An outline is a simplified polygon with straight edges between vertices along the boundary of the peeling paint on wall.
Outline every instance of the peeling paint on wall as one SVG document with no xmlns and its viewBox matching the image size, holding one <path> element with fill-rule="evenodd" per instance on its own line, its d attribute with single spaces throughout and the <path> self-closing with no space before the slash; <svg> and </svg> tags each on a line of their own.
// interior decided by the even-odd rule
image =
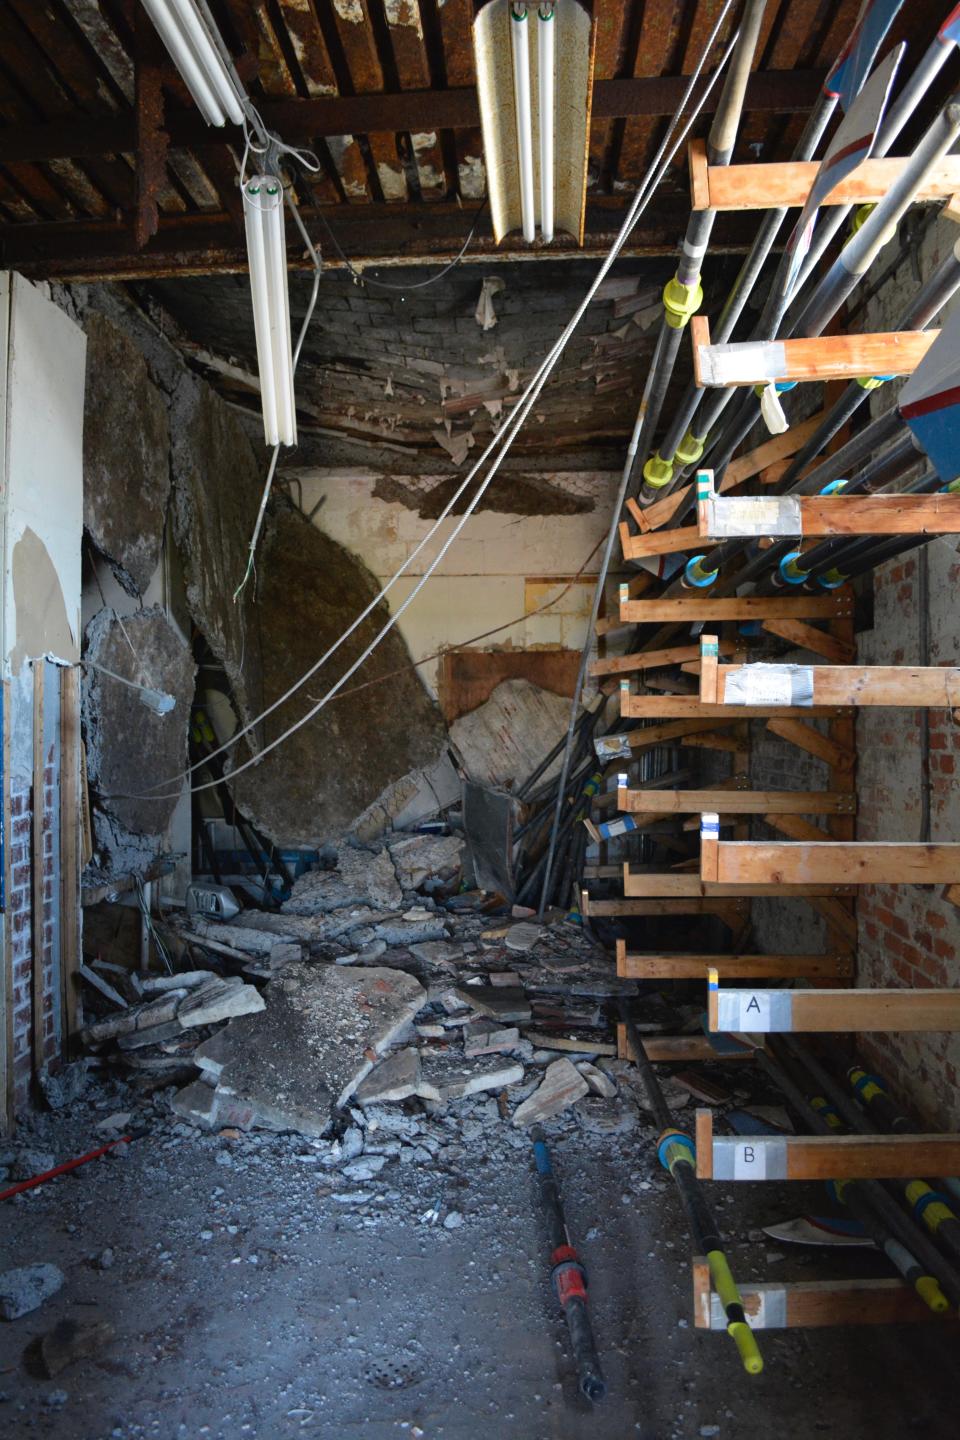
<svg viewBox="0 0 960 1440">
<path fill-rule="evenodd" d="M 72 664 L 78 657 L 77 642 L 70 625 L 60 579 L 45 545 L 36 533 L 28 527 L 15 544 L 12 557 L 12 576 L 16 621 L 16 640 L 9 660 L 13 673 L 18 674 L 24 662 L 45 655 Z"/>
</svg>

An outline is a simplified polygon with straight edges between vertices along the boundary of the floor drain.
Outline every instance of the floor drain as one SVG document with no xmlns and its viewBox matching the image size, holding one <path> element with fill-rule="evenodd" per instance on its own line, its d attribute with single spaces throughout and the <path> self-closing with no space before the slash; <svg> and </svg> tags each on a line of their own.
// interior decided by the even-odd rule
<svg viewBox="0 0 960 1440">
<path fill-rule="evenodd" d="M 402 1361 L 388 1360 L 377 1362 L 368 1369 L 366 1377 L 369 1382 L 380 1388 L 389 1390 L 406 1388 L 415 1384 L 421 1379 L 421 1373 L 412 1366 Z"/>
</svg>

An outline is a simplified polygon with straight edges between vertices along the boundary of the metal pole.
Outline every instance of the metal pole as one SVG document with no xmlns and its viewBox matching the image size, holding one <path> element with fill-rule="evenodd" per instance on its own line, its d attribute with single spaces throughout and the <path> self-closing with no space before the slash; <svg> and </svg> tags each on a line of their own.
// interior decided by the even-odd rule
<svg viewBox="0 0 960 1440">
<path fill-rule="evenodd" d="M 625 1004 L 621 1000 L 620 1011 L 630 1048 L 647 1096 L 650 1109 L 661 1131 L 657 1147 L 659 1161 L 671 1174 L 678 1188 L 696 1253 L 705 1255 L 710 1268 L 711 1278 L 727 1316 L 727 1330 L 736 1345 L 745 1369 L 751 1374 L 759 1374 L 763 1368 L 763 1361 L 754 1335 L 747 1322 L 740 1294 L 727 1260 L 720 1231 L 696 1177 L 695 1146 L 689 1136 L 674 1128 L 673 1119 L 636 1027 Z"/>
<path fill-rule="evenodd" d="M 663 293 L 664 314 L 650 369 L 642 451 L 645 456 L 657 428 L 686 327 L 691 316 L 698 311 L 703 299 L 700 275 L 717 213 L 713 207 L 690 213 L 676 275 L 666 286 Z M 708 137 L 708 163 L 715 167 L 729 165 L 742 112 L 746 86 L 759 36 L 766 0 L 748 0 L 733 56 Z"/>
<path fill-rule="evenodd" d="M 709 415 L 693 434 L 692 424 L 700 408 L 706 405 L 704 392 L 691 383 L 687 388 L 667 431 L 655 454 L 644 466 L 644 483 L 640 493 L 641 503 L 648 503 L 668 492 L 674 480 L 674 466 L 678 457 L 686 467 L 695 464 L 702 453 L 705 440 L 720 411 Z M 728 341 L 757 282 L 788 210 L 784 207 L 766 212 L 755 239 L 730 291 L 712 332 L 715 344 Z M 836 98 L 821 94 L 792 156 L 793 160 L 807 161 L 815 154 L 836 105 Z M 723 392 L 725 405 L 728 392 Z"/>
<path fill-rule="evenodd" d="M 606 1393 L 606 1385 L 597 1353 L 587 1305 L 586 1273 L 572 1244 L 543 1131 L 539 1125 L 531 1128 L 539 1194 L 548 1228 L 552 1282 L 566 1319 L 578 1375 L 580 1391 L 592 1402 L 600 1401 Z"/>
<path fill-rule="evenodd" d="M 960 1275 L 926 1236 L 919 1232 L 878 1180 L 834 1182 L 838 1197 L 865 1226 L 880 1248 L 930 1308 L 941 1313 L 951 1306 L 960 1304 Z M 810 1104 L 803 1091 L 779 1064 L 764 1051 L 758 1050 L 755 1057 L 769 1077 L 782 1091 L 806 1126 L 815 1134 L 831 1134 L 831 1126 Z"/>
</svg>

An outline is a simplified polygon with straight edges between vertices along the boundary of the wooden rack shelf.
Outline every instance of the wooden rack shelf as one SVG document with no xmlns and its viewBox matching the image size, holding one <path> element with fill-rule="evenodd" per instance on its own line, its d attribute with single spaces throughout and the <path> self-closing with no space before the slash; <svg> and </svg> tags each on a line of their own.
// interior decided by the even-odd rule
<svg viewBox="0 0 960 1440">
<path fill-rule="evenodd" d="M 678 697 L 699 699 L 702 705 L 734 705 L 737 713 L 761 706 L 783 706 L 782 714 L 831 706 L 960 708 L 960 667 L 938 667 L 830 665 L 826 666 L 719 664 L 715 636 L 701 636 L 700 680 L 699 697 Z M 682 668 L 689 669 L 698 662 L 684 662 Z M 621 713 L 625 693 L 621 687 Z"/>
<path fill-rule="evenodd" d="M 630 537 L 624 558 L 638 558 L 644 554 L 673 553 L 666 542 L 684 538 L 671 547 L 677 551 L 692 550 L 705 542 L 729 538 L 798 537 L 945 534 L 960 534 L 960 493 L 909 494 L 776 496 L 762 497 L 719 497 L 711 492 L 698 496 L 697 526 L 640 537 Z"/>
<path fill-rule="evenodd" d="M 905 1032 L 955 1032 L 960 1030 L 960 990 L 910 989 L 720 989 L 717 965 L 709 969 L 708 1000 L 708 1024 L 712 1033 L 753 1033 Z"/>
<path fill-rule="evenodd" d="M 764 621 L 771 618 L 796 619 L 829 618 L 852 614 L 853 600 L 850 588 L 845 586 L 823 595 L 808 594 L 779 596 L 713 597 L 708 594 L 662 599 L 629 599 L 621 586 L 620 618 L 624 623 L 638 624 L 654 622 L 705 623 L 731 620 L 742 621 Z"/>
<path fill-rule="evenodd" d="M 741 1282 L 740 1290 L 744 1308 L 751 1329 L 818 1328 L 839 1325 L 883 1325 L 922 1322 L 946 1322 L 957 1315 L 935 1315 L 904 1281 L 895 1279 L 842 1279 L 808 1282 L 771 1283 Z M 724 1331 L 729 1321 L 720 1298 L 712 1289 L 708 1260 L 702 1257 L 693 1257 L 694 1326 L 699 1329 Z"/>
<path fill-rule="evenodd" d="M 698 1179 L 725 1181 L 772 1181 L 849 1179 L 910 1179 L 923 1174 L 954 1174 L 960 1165 L 960 1136 L 953 1134 L 929 1134 L 798 1136 L 719 1136 L 714 1133 L 713 1111 L 699 1108 L 696 1113 L 696 1155 Z"/>
<path fill-rule="evenodd" d="M 651 897 L 740 896 L 744 897 L 791 896 L 799 897 L 850 896 L 855 893 L 849 884 L 836 884 L 826 880 L 789 883 L 707 881 L 695 872 L 673 871 L 654 873 L 631 870 L 629 864 L 623 864 L 624 894 L 628 897 Z M 834 875 L 844 872 L 835 870 Z"/>
<path fill-rule="evenodd" d="M 688 150 L 692 209 L 727 211 L 803 207 L 819 168 L 817 161 L 792 161 L 712 166 L 708 163 L 705 141 L 697 139 L 689 143 Z M 907 161 L 901 157 L 866 159 L 835 185 L 821 204 L 827 206 L 872 204 L 883 198 L 890 186 L 900 176 Z M 947 155 L 928 171 L 914 199 L 921 201 L 952 196 L 960 190 L 960 156 Z"/>
<path fill-rule="evenodd" d="M 768 341 L 746 341 L 711 345 L 708 318 L 695 314 L 690 323 L 695 382 L 699 388 L 738 388 L 782 382 L 849 380 L 878 375 L 912 375 L 939 335 L 939 330 L 886 332 L 867 334 L 835 335 Z"/>
<path fill-rule="evenodd" d="M 799 842 L 721 841 L 715 838 L 715 816 L 703 816 L 701 823 L 701 856 L 700 877 L 705 883 L 731 885 L 768 883 L 772 885 L 823 884 L 840 874 L 847 885 L 960 884 L 960 843 L 847 842 L 843 841 Z"/>
<path fill-rule="evenodd" d="M 704 701 L 697 695 L 675 695 L 671 694 L 635 695 L 629 691 L 629 682 L 621 682 L 620 697 L 620 713 L 623 718 L 679 718 L 722 719 L 729 714 L 729 702 L 721 703 Z M 737 705 L 735 719 L 778 717 L 806 718 L 810 717 L 831 718 L 842 714 L 842 708 L 835 705 L 782 705 L 775 702 L 750 705 Z"/>
<path fill-rule="evenodd" d="M 616 945 L 617 977 L 633 979 L 651 979 L 702 980 L 710 968 L 715 967 L 727 979 L 818 978 L 851 978 L 853 974 L 853 957 L 848 953 L 800 954 L 733 954 L 729 955 L 668 953 L 629 953 L 625 940 L 617 940 Z"/>
<path fill-rule="evenodd" d="M 802 815 L 853 814 L 857 808 L 853 794 L 838 792 L 749 791 L 745 789 L 687 790 L 678 789 L 652 790 L 617 787 L 617 809 L 623 813 L 656 815 L 685 814 L 713 811 L 729 814 L 797 814 Z"/>
</svg>

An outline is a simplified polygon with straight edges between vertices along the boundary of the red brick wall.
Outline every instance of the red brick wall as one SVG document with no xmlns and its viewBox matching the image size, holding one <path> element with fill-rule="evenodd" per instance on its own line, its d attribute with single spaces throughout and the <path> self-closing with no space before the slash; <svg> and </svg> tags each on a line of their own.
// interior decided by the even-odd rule
<svg viewBox="0 0 960 1440">
<path fill-rule="evenodd" d="M 42 950 L 42 995 L 43 1029 L 41 1064 L 48 1064 L 59 1052 L 54 998 L 59 972 L 58 958 L 54 952 L 54 872 L 52 819 L 57 799 L 56 777 L 50 753 L 45 771 L 42 801 L 39 811 L 34 811 L 32 788 L 12 777 L 11 784 L 11 810 L 9 871 L 10 885 L 7 901 L 13 985 L 13 1060 L 15 1109 L 20 1112 L 29 1104 L 33 1061 L 32 1051 L 34 947 L 37 942 Z M 34 823 L 39 824 L 44 873 L 41 915 L 34 917 L 33 874 Z"/>
<path fill-rule="evenodd" d="M 960 787 L 956 784 L 960 730 L 948 710 L 863 709 L 858 713 L 857 832 L 859 840 L 960 842 Z M 955 988 L 960 985 L 960 909 L 944 898 L 946 886 L 864 886 L 858 897 L 858 985 L 869 987 Z M 928 548 L 922 580 L 920 554 L 887 565 L 874 575 L 875 624 L 872 631 L 860 637 L 860 663 L 957 665 L 960 646 L 954 599 L 960 572 L 953 546 L 937 540 Z M 960 1129 L 960 1034 L 926 1032 L 862 1035 L 857 1044 L 862 1056 L 888 1083 L 891 1091 L 922 1123 L 942 1131 Z"/>
</svg>

